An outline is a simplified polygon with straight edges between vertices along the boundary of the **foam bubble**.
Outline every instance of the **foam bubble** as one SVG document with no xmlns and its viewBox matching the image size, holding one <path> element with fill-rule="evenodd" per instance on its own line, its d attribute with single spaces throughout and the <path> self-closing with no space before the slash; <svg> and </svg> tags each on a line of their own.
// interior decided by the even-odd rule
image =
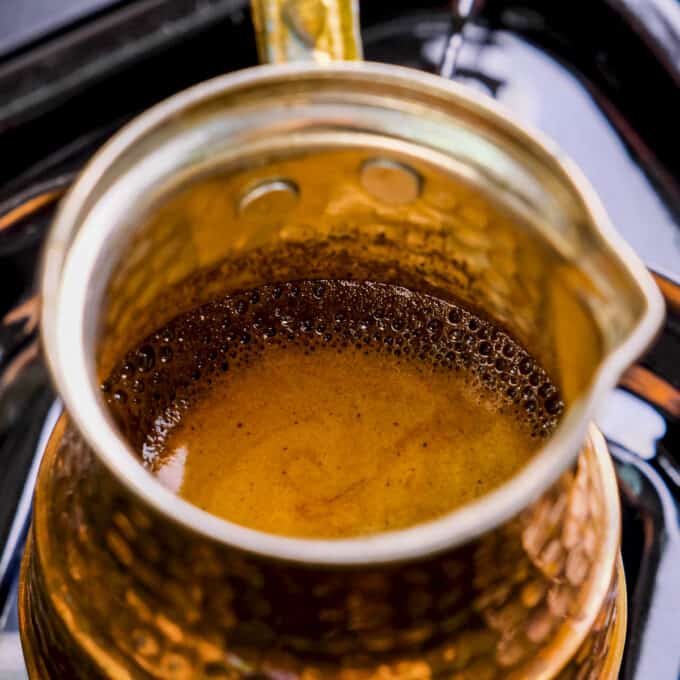
<svg viewBox="0 0 680 680">
<path fill-rule="evenodd" d="M 470 383 L 512 410 L 515 416 L 524 420 L 535 436 L 548 437 L 565 407 L 557 389 L 537 362 L 507 333 L 460 306 L 435 297 L 388 284 L 342 280 L 311 280 L 269 284 L 210 302 L 172 320 L 125 355 L 100 388 L 123 432 L 148 460 L 149 438 L 160 441 L 153 424 L 157 421 L 176 422 L 180 415 L 224 373 L 244 368 L 269 347 L 301 346 L 309 356 L 323 348 L 339 352 L 374 353 L 393 356 L 396 361 L 419 362 L 423 371 L 466 371 Z"/>
</svg>

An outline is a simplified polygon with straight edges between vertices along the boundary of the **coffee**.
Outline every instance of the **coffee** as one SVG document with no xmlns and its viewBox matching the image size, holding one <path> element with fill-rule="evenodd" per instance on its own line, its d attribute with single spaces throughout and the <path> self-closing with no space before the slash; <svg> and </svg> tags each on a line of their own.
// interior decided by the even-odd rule
<svg viewBox="0 0 680 680">
<path fill-rule="evenodd" d="M 119 425 L 152 472 L 166 485 L 199 507 L 237 523 L 271 533 L 307 537 L 343 537 L 402 528 L 433 519 L 492 490 L 517 472 L 553 430 L 564 406 L 557 389 L 537 362 L 507 334 L 473 313 L 444 300 L 398 286 L 367 282 L 309 280 L 267 285 L 210 302 L 177 317 L 126 355 L 102 387 Z"/>
</svg>

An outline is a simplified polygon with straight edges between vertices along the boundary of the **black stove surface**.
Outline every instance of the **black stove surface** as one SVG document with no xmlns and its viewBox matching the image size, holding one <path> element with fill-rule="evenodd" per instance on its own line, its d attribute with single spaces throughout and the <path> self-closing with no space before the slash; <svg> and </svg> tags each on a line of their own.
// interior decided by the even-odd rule
<svg viewBox="0 0 680 680">
<path fill-rule="evenodd" d="M 71 26 L 77 21 L 91 19 L 95 13 L 109 8 L 122 0 L 62 0 L 56 4 L 53 0 L 5 0 L 0 6 L 0 57 L 10 54 L 64 28 Z"/>
<path fill-rule="evenodd" d="M 454 78 L 497 99 L 522 120 L 545 131 L 577 162 L 595 187 L 615 225 L 657 275 L 670 305 L 665 329 L 645 359 L 625 379 L 596 416 L 617 463 L 624 520 L 623 551 L 629 594 L 629 631 L 621 678 L 641 680 L 675 680 L 680 677 L 680 519 L 680 287 L 680 157 L 677 146 L 677 122 L 680 118 L 680 3 L 670 0 L 596 0 L 586 3 L 548 3 L 537 0 L 476 0 L 474 17 L 466 24 Z M 0 680 L 25 677 L 17 631 L 16 596 L 18 565 L 30 511 L 31 494 L 42 447 L 59 411 L 36 346 L 33 298 L 36 256 L 59 197 L 92 152 L 129 118 L 160 99 L 207 77 L 257 63 L 252 29 L 245 0 L 69 0 L 59 4 L 39 0 L 5 0 L 0 5 L 0 257 L 0 599 Z M 454 22 L 447 2 L 361 2 L 365 57 L 436 72 Z M 23 21 L 14 23 L 12 6 L 28 8 Z"/>
</svg>

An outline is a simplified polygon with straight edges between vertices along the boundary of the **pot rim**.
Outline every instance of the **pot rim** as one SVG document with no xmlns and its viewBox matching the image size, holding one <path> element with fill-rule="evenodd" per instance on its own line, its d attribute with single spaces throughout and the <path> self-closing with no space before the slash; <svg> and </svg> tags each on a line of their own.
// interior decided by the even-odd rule
<svg viewBox="0 0 680 680">
<path fill-rule="evenodd" d="M 649 346 L 664 318 L 664 302 L 647 268 L 609 222 L 603 207 L 582 172 L 540 133 L 520 123 L 495 102 L 456 83 L 409 68 L 366 62 L 338 62 L 327 65 L 295 64 L 253 67 L 205 81 L 173 96 L 141 114 L 112 137 L 89 162 L 61 204 L 45 243 L 40 281 L 42 298 L 41 335 L 49 371 L 73 422 L 98 457 L 124 486 L 161 514 L 213 540 L 262 556 L 288 561 L 332 565 L 367 565 L 418 558 L 465 543 L 506 521 L 531 503 L 572 463 L 586 438 L 586 430 L 596 402 L 615 385 L 621 373 Z M 485 115 L 509 133 L 551 160 L 581 199 L 594 227 L 637 284 L 646 306 L 626 338 L 603 358 L 586 392 L 571 406 L 552 437 L 515 476 L 487 495 L 437 519 L 409 528 L 360 537 L 327 540 L 284 537 L 250 529 L 211 515 L 172 493 L 144 468 L 111 421 L 91 377 L 81 329 L 77 322 L 85 302 L 85 293 L 74 302 L 59 304 L 70 237 L 80 222 L 91 192 L 117 157 L 159 125 L 187 108 L 232 89 L 299 78 L 309 75 L 339 77 L 349 80 L 378 79 L 455 100 L 459 106 Z"/>
</svg>

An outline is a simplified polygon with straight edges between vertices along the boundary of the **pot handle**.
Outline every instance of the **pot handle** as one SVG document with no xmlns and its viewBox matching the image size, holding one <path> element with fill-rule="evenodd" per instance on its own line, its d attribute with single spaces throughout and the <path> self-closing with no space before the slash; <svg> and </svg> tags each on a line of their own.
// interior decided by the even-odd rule
<svg viewBox="0 0 680 680">
<path fill-rule="evenodd" d="M 359 60 L 363 57 L 359 27 L 358 0 L 251 0 L 252 15 L 255 26 L 259 57 L 262 63 L 281 63 L 297 61 L 307 61 L 326 64 L 334 60 Z"/>
</svg>

